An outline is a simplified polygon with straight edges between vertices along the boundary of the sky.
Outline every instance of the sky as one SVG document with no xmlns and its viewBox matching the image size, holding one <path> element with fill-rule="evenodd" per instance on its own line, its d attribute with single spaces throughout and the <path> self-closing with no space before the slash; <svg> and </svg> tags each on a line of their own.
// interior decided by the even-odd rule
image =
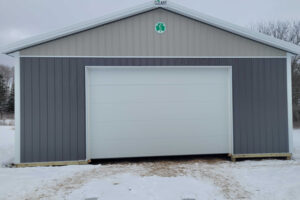
<svg viewBox="0 0 300 200">
<path fill-rule="evenodd" d="M 32 36 L 51 31 L 80 22 L 103 16 L 107 14 L 141 4 L 150 1 L 148 0 L 68 0 L 0 0 L 0 48 L 6 45 Z M 171 0 L 181 5 L 198 11 L 230 22 L 242 26 L 249 27 L 259 22 L 275 21 L 280 20 L 300 20 L 300 0 L 211 0 Z M 0 64 L 13 66 L 14 62 L 12 58 L 6 55 L 0 54 Z"/>
</svg>

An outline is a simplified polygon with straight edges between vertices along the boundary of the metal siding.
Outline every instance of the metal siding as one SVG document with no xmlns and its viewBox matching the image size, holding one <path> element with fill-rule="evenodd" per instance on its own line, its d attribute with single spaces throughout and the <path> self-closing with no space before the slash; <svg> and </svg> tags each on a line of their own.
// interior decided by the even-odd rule
<svg viewBox="0 0 300 200">
<path fill-rule="evenodd" d="M 55 65 L 54 63 L 55 79 L 55 127 L 55 139 L 56 148 L 55 146 L 56 152 L 56 159 L 61 161 L 63 157 L 62 153 L 63 145 L 62 140 L 63 142 L 63 118 L 62 113 L 63 115 L 62 108 L 63 110 L 62 103 L 63 102 L 62 95 L 63 97 L 62 84 L 63 79 L 62 72 L 62 59 L 54 59 Z"/>
<path fill-rule="evenodd" d="M 39 59 L 40 75 L 40 89 L 39 87 L 40 93 L 40 143 L 40 161 L 47 161 L 48 159 L 48 151 L 47 153 L 48 147 L 48 135 L 47 137 L 48 131 L 48 103 L 48 92 L 47 94 L 48 88 L 47 81 L 48 77 L 47 72 L 47 60 L 45 59 L 41 59 L 40 61 Z M 26 160 L 26 162 L 30 162 L 30 160 Z M 25 68 L 28 66 L 21 66 Z M 22 85 L 21 88 L 22 90 Z M 27 138 L 27 133 L 26 136 Z"/>
<path fill-rule="evenodd" d="M 85 116 L 85 95 L 82 95 L 83 90 L 85 93 L 85 76 L 82 74 L 85 74 L 85 68 L 81 66 L 84 66 L 84 63 L 82 59 L 81 59 L 77 61 L 77 75 L 78 73 L 77 80 L 78 99 L 77 108 L 77 113 L 78 113 L 77 117 L 78 137 L 78 147 L 77 152 L 78 150 L 78 156 L 77 158 L 81 160 L 86 158 L 86 153 L 85 155 L 86 148 L 85 150 L 86 138 L 85 131 L 86 129 L 85 122 L 86 117 Z"/>
<path fill-rule="evenodd" d="M 70 59 L 67 58 L 63 59 L 63 72 L 62 70 L 63 80 L 62 86 L 63 94 L 63 120 L 63 160 L 70 160 L 70 136 L 71 138 L 70 131 L 71 124 L 70 121 L 70 82 L 69 84 L 70 74 L 69 60 Z"/>
<path fill-rule="evenodd" d="M 232 65 L 233 101 L 233 127 L 234 153 L 249 153 L 288 152 L 288 140 L 286 86 L 286 58 L 277 58 L 269 59 L 263 58 L 215 59 L 185 58 L 166 58 L 162 59 L 156 58 L 90 58 L 21 58 L 21 162 L 53 161 L 66 160 L 76 160 L 85 159 L 86 148 L 85 127 L 85 66 L 118 65 L 138 66 L 143 65 L 202 65 L 206 66 L 225 65 Z"/>
<path fill-rule="evenodd" d="M 253 152 L 258 154 L 260 147 L 259 129 L 258 131 L 259 124 L 259 118 L 257 117 L 258 118 L 254 118 L 251 125 L 253 126 L 253 141 L 257 142 L 257 147 L 253 149 Z M 257 74 L 259 74 L 259 68 L 257 60 L 253 60 L 253 67 L 252 65 L 253 74 L 255 74 L 252 78 L 252 88 L 251 93 L 255 93 L 255 91 L 259 91 L 259 85 L 258 81 L 259 81 Z M 259 115 L 259 107 L 254 105 L 260 104 L 259 103 L 258 97 L 259 99 L 259 93 L 256 94 L 258 95 L 253 95 L 251 100 L 252 106 L 253 117 Z"/>
<path fill-rule="evenodd" d="M 48 88 L 47 86 L 48 92 L 48 112 L 47 110 L 48 118 L 47 126 L 48 130 L 47 138 L 48 146 L 48 159 L 51 160 L 55 160 L 55 147 L 56 149 L 55 140 L 56 135 L 55 132 L 55 106 L 55 76 L 54 59 L 47 59 L 48 66 L 47 67 L 47 72 Z"/>
<path fill-rule="evenodd" d="M 286 52 L 234 34 L 177 14 L 172 12 L 161 9 L 156 9 L 151 11 L 117 21 L 92 29 L 25 49 L 20 51 L 20 55 L 35 56 L 129 56 L 285 56 Z M 161 34 L 156 33 L 154 29 L 155 23 L 161 21 L 166 23 L 167 28 L 165 33 Z"/>
<path fill-rule="evenodd" d="M 40 105 L 39 90 L 40 80 L 39 71 L 40 73 L 39 66 L 39 60 L 35 59 L 32 59 L 31 68 L 32 66 L 32 97 L 33 95 L 32 102 L 32 106 L 33 104 L 32 111 L 33 114 L 32 119 L 32 124 L 33 128 L 32 132 L 33 142 L 32 146 L 33 152 L 33 160 L 34 162 L 39 161 L 40 139 L 40 119 L 39 121 L 40 115 Z"/>
<path fill-rule="evenodd" d="M 77 104 L 78 97 L 77 94 L 77 73 L 76 60 L 71 58 L 70 63 L 70 102 L 69 100 L 70 108 L 70 125 L 71 123 L 70 130 L 70 148 L 71 160 L 76 160 L 77 158 L 77 150 L 78 146 L 77 141 L 78 136 L 77 133 L 77 124 L 78 126 L 77 117 L 77 109 L 78 111 Z"/>
</svg>

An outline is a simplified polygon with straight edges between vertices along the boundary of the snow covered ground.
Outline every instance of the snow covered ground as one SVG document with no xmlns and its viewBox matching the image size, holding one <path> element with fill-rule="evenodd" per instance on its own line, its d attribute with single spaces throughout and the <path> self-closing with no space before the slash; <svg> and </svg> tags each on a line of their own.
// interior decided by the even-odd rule
<svg viewBox="0 0 300 200">
<path fill-rule="evenodd" d="M 11 126 L 0 126 L 0 168 L 3 167 L 3 166 L 13 162 L 14 154 L 14 128 Z"/>
<path fill-rule="evenodd" d="M 294 132 L 293 136 L 294 146 L 294 159 L 296 159 L 300 161 L 300 129 L 295 129 Z"/>
<path fill-rule="evenodd" d="M 243 161 L 235 163 L 220 159 L 199 159 L 197 158 L 188 160 L 124 163 L 100 165 L 67 166 L 63 167 L 48 167 L 14 168 L 5 167 L 6 164 L 12 161 L 13 157 L 13 152 L 14 132 L 11 127 L 0 126 L 0 164 L 3 164 L 0 168 L 0 199 L 82 199 L 96 197 L 99 199 L 123 199 L 142 200 L 169 199 L 173 200 L 196 199 L 253 199 L 257 200 L 264 199 L 270 199 L 274 200 L 289 199 L 295 200 L 300 198 L 300 130 L 294 130 L 294 146 L 296 154 L 295 160 L 273 160 Z"/>
</svg>

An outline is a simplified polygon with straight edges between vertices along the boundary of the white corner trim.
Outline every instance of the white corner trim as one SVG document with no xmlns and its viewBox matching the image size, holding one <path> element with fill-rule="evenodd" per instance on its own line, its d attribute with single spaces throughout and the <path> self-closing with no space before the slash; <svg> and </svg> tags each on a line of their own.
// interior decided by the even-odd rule
<svg viewBox="0 0 300 200">
<path fill-rule="evenodd" d="M 229 126 L 228 124 L 229 140 L 229 154 L 234 154 L 234 144 L 233 127 L 233 104 L 232 81 L 232 66 L 228 67 L 228 101 L 228 119 Z"/>
<path fill-rule="evenodd" d="M 15 52 L 17 53 L 14 53 L 15 63 L 14 69 L 15 83 L 15 157 L 14 162 L 15 164 L 19 164 L 21 160 L 20 161 L 20 157 L 21 151 L 20 153 L 21 147 L 20 135 L 21 117 L 21 103 L 20 84 L 21 86 L 20 77 L 20 61 L 19 52 Z"/>
<path fill-rule="evenodd" d="M 85 115 L 86 119 L 86 160 L 90 160 L 91 159 L 90 140 L 90 122 L 89 115 L 90 117 L 89 108 L 90 108 L 89 101 L 89 88 L 88 86 L 89 82 L 88 67 L 85 67 L 85 97 L 86 117 Z"/>
<path fill-rule="evenodd" d="M 293 118 L 292 101 L 292 73 L 292 57 L 293 55 L 289 53 L 287 53 L 287 66 L 286 64 L 287 70 L 287 95 L 288 121 L 288 130 L 289 148 L 289 152 L 292 153 L 293 153 Z"/>
</svg>

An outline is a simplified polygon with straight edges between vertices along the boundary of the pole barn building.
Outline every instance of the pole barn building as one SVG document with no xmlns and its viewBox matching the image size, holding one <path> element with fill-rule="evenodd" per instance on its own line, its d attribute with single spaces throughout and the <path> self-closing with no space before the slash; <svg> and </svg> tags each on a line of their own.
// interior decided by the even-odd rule
<svg viewBox="0 0 300 200">
<path fill-rule="evenodd" d="M 28 163 L 62 161 L 87 161 L 91 159 L 183 155 L 216 154 L 228 154 L 234 158 L 243 157 L 277 156 L 288 157 L 292 152 L 291 56 L 300 53 L 300 48 L 292 44 L 263 35 L 182 7 L 170 2 L 155 1 L 118 13 L 31 38 L 11 45 L 2 51 L 16 58 L 15 76 L 16 144 L 15 163 Z"/>
</svg>

